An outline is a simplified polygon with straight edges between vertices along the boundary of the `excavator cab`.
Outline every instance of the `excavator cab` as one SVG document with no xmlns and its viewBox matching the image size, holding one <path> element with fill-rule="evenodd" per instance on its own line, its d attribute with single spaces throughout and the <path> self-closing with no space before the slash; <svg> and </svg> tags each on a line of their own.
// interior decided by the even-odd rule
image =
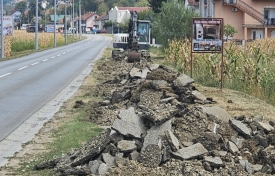
<svg viewBox="0 0 275 176">
<path fill-rule="evenodd" d="M 142 44 L 140 43 L 145 44 L 149 44 L 150 36 L 150 21 L 146 20 L 138 20 L 138 31 L 139 43 Z"/>
<path fill-rule="evenodd" d="M 128 33 L 116 34 L 114 36 L 114 40 L 113 47 L 116 48 L 122 48 L 128 52 L 128 62 L 139 62 L 142 56 L 143 57 L 150 57 L 150 55 L 148 51 L 150 47 L 150 25 L 151 21 L 147 20 L 138 20 L 138 15 L 136 11 L 131 11 L 131 15 L 128 29 Z M 112 50 L 115 52 L 112 52 L 112 57 L 116 57 L 118 50 Z"/>
</svg>

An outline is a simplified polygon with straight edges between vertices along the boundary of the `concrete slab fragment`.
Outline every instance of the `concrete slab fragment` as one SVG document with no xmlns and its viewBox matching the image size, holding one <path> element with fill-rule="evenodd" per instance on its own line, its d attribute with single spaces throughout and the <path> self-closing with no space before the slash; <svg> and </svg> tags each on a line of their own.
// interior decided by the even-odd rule
<svg viewBox="0 0 275 176">
<path fill-rule="evenodd" d="M 147 75 L 150 71 L 148 68 L 145 68 L 141 70 L 142 69 L 137 68 L 133 67 L 135 68 L 132 68 L 130 72 L 130 76 L 133 78 L 138 78 L 145 79 Z"/>
<path fill-rule="evenodd" d="M 230 118 L 229 123 L 234 129 L 245 137 L 247 138 L 251 137 L 251 131 L 245 124 L 238 120 L 232 119 L 231 120 Z"/>
<path fill-rule="evenodd" d="M 220 157 L 216 157 L 206 156 L 204 157 L 204 161 L 208 162 L 212 167 L 217 167 L 215 168 L 222 167 L 224 164 Z"/>
<path fill-rule="evenodd" d="M 193 90 L 195 91 L 192 91 L 192 93 L 195 97 L 197 99 L 202 101 L 206 101 L 206 97 L 198 91 L 197 90 Z"/>
<path fill-rule="evenodd" d="M 232 143 L 234 142 L 228 141 L 228 145 L 229 151 L 233 153 L 233 154 L 239 151 L 238 146 L 237 148 L 236 144 Z"/>
<path fill-rule="evenodd" d="M 183 160 L 186 160 L 198 157 L 199 156 L 207 153 L 208 151 L 208 150 L 204 148 L 204 147 L 201 143 L 197 143 L 193 145 L 185 148 L 179 149 L 178 152 L 172 152 L 171 154 L 174 156 L 176 156 Z"/>
<path fill-rule="evenodd" d="M 164 132 L 166 133 L 165 134 L 168 140 L 170 146 L 172 150 L 172 151 L 176 152 L 179 148 L 179 142 L 177 138 L 172 132 L 173 131 L 168 130 Z"/>
<path fill-rule="evenodd" d="M 202 106 L 198 106 L 201 107 L 204 113 L 210 114 L 215 116 L 215 117 L 223 122 L 228 123 L 229 119 L 231 119 L 231 117 L 227 112 L 227 111 L 222 108 L 217 106 L 208 107 Z"/>
<path fill-rule="evenodd" d="M 169 120 L 163 123 L 163 124 L 151 127 L 147 132 L 146 136 L 144 138 L 143 147 L 142 145 L 142 150 L 144 150 L 147 146 L 147 145 L 151 144 L 158 145 L 160 139 L 159 136 L 161 135 L 165 135 L 164 131 L 169 130 L 171 130 L 172 126 L 171 124 L 171 120 Z"/>
<path fill-rule="evenodd" d="M 113 124 L 112 127 L 112 129 L 116 130 L 119 133 L 123 135 L 128 137 L 132 137 L 140 139 L 141 138 L 142 130 L 139 128 L 137 128 L 135 123 L 130 122 L 119 119 L 116 119 Z"/>
<path fill-rule="evenodd" d="M 103 161 L 110 167 L 113 166 L 117 165 L 115 163 L 115 157 L 111 155 L 108 153 L 103 153 L 102 156 Z"/>
<path fill-rule="evenodd" d="M 275 129 L 274 128 L 274 127 L 267 123 L 262 122 L 258 122 L 259 125 L 265 130 L 269 132 Z"/>
<path fill-rule="evenodd" d="M 136 146 L 135 141 L 131 141 L 124 140 L 120 141 L 119 141 L 117 145 L 117 147 L 120 151 L 125 153 L 126 152 L 131 152 L 136 150 L 137 148 L 137 144 Z"/>
<path fill-rule="evenodd" d="M 146 128 L 141 119 L 135 112 L 135 111 L 134 107 L 129 107 L 129 108 L 125 110 L 125 109 L 120 110 L 118 117 L 122 120 L 134 123 L 135 125 L 136 123 L 136 128 L 140 128 L 140 131 L 141 129 L 142 133 L 145 133 L 146 132 Z"/>
<path fill-rule="evenodd" d="M 159 64 L 151 64 L 149 67 L 150 70 L 152 71 L 158 68 L 159 68 Z"/>
<path fill-rule="evenodd" d="M 184 74 L 182 74 L 176 78 L 177 83 L 178 83 L 182 86 L 187 86 L 195 82 L 194 79 L 193 79 L 188 76 Z"/>
</svg>

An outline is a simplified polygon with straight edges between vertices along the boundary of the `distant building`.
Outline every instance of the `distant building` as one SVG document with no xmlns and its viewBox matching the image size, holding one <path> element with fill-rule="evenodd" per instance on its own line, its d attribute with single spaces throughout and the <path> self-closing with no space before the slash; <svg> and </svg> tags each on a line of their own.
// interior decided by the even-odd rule
<svg viewBox="0 0 275 176">
<path fill-rule="evenodd" d="M 236 39 L 245 40 L 252 39 L 252 40 L 264 38 L 275 38 L 275 1 L 271 0 L 203 0 L 185 0 L 185 6 L 194 11 L 200 14 L 200 16 L 205 18 L 209 17 L 214 18 L 224 18 L 224 24 L 229 24 L 235 28 L 239 32 L 234 35 L 232 39 Z"/>
<path fill-rule="evenodd" d="M 116 6 L 110 10 L 109 13 L 109 20 L 111 20 L 113 22 L 123 23 L 128 19 L 130 19 L 130 12 L 133 11 L 141 12 L 142 11 L 148 11 L 149 9 L 149 7 L 118 7 Z"/>
</svg>

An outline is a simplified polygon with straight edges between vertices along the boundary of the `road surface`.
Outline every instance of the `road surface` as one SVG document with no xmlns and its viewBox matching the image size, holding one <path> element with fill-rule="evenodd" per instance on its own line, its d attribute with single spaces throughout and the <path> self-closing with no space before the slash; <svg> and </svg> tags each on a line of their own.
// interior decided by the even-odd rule
<svg viewBox="0 0 275 176">
<path fill-rule="evenodd" d="M 5 143 L 9 135 L 23 124 L 34 114 L 57 95 L 72 82 L 72 80 L 78 76 L 98 55 L 108 44 L 110 40 L 110 38 L 98 35 L 87 35 L 88 38 L 82 41 L 72 44 L 44 51 L 34 53 L 30 55 L 15 59 L 0 62 L 0 142 Z M 1 151 L 4 152 L 3 146 L 0 150 L 0 162 L 1 160 Z M 48 113 L 45 111 L 44 116 Z M 43 116 L 38 118 L 44 118 Z M 19 133 L 24 133 L 23 131 Z"/>
</svg>

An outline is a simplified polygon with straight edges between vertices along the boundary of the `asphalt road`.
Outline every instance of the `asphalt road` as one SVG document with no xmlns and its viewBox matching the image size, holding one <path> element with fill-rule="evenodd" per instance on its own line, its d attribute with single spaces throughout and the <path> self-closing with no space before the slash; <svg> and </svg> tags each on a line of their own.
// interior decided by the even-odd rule
<svg viewBox="0 0 275 176">
<path fill-rule="evenodd" d="M 102 49 L 104 47 L 108 44 L 110 38 L 98 35 L 89 35 L 87 39 L 76 43 L 44 51 L 39 52 L 26 56 L 15 59 L 0 62 L 0 141 L 2 141 L 31 116 L 53 98 L 61 91 L 78 75 L 79 75 L 84 68 L 95 59 Z"/>
</svg>

